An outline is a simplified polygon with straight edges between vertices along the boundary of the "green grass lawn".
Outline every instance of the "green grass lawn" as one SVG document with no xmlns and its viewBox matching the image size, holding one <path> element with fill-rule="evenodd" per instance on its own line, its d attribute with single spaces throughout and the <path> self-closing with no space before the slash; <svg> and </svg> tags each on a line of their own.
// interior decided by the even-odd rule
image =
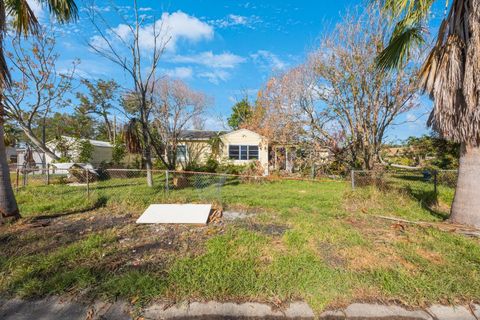
<svg viewBox="0 0 480 320">
<path fill-rule="evenodd" d="M 413 306 L 437 303 L 478 301 L 480 296 L 480 246 L 478 240 L 428 227 L 395 223 L 376 218 L 375 215 L 399 217 L 415 221 L 441 222 L 446 216 L 454 190 L 444 187 L 440 188 L 437 201 L 431 199 L 430 184 L 419 181 L 394 181 L 391 187 L 380 190 L 374 187 L 358 188 L 352 191 L 346 182 L 277 181 L 273 182 L 241 183 L 228 179 L 222 188 L 207 184 L 194 188 L 165 191 L 164 176 L 156 176 L 154 188 L 145 187 L 143 178 L 117 179 L 92 184 L 90 198 L 86 197 L 85 186 L 54 185 L 29 187 L 19 192 L 17 197 L 24 219 L 11 225 L 0 227 L 0 294 L 28 297 L 63 294 L 87 298 L 124 298 L 140 304 L 156 299 L 191 300 L 263 301 L 277 303 L 298 299 L 306 300 L 318 313 L 327 306 L 341 305 L 354 301 L 394 301 Z M 251 213 L 247 218 L 203 227 L 179 226 L 135 225 L 134 221 L 149 203 L 213 202 L 221 205 L 227 210 L 239 210 Z"/>
</svg>

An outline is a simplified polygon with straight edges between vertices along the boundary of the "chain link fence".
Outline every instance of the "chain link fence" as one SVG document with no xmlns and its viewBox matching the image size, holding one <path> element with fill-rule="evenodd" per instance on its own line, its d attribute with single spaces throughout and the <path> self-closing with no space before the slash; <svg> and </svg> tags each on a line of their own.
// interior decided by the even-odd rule
<svg viewBox="0 0 480 320">
<path fill-rule="evenodd" d="M 215 173 L 160 170 L 122 169 L 95 169 L 87 168 L 77 165 L 65 170 L 50 166 L 43 168 L 39 166 L 27 168 L 21 167 L 10 173 L 15 192 L 20 193 L 27 189 L 34 193 L 35 188 L 51 187 L 52 192 L 58 192 L 62 194 L 95 199 L 97 198 L 115 196 L 123 202 L 139 203 L 150 203 L 154 201 L 159 203 L 174 202 L 213 203 L 222 207 L 223 192 L 230 192 L 229 196 L 237 196 L 236 192 L 241 192 L 241 188 L 230 188 L 234 186 L 251 185 L 260 185 L 274 182 L 278 180 L 302 180 L 322 182 L 328 180 L 322 179 L 311 180 L 289 177 L 277 177 L 251 176 Z M 366 186 L 375 186 L 381 189 L 402 189 L 414 193 L 429 193 L 428 197 L 435 197 L 440 192 L 453 193 L 456 184 L 457 176 L 457 170 L 394 170 L 388 169 L 367 171 L 357 170 L 351 171 L 350 182 L 353 189 Z M 346 180 L 328 179 L 331 183 L 332 181 L 345 183 Z M 43 191 L 49 194 L 50 188 Z"/>
<path fill-rule="evenodd" d="M 12 183 L 16 192 L 20 193 L 28 189 L 49 186 L 53 188 L 62 188 L 63 191 L 67 190 L 72 194 L 82 194 L 86 197 L 100 197 L 108 193 L 113 195 L 121 193 L 126 198 L 138 198 L 145 197 L 145 201 L 152 200 L 162 201 L 171 200 L 179 200 L 201 203 L 213 203 L 222 207 L 222 192 L 224 186 L 234 186 L 244 184 L 262 184 L 267 183 L 267 178 L 262 176 L 246 176 L 227 174 L 161 170 L 121 169 L 91 169 L 79 166 L 73 166 L 67 169 L 60 169 L 53 166 L 45 168 L 34 167 L 26 168 L 17 168 L 11 175 Z"/>
<path fill-rule="evenodd" d="M 372 170 L 368 171 L 362 170 L 351 170 L 351 185 L 353 189 L 369 186 L 374 186 L 384 191 L 391 190 L 406 192 L 412 196 L 426 203 L 433 204 L 438 204 L 439 200 L 448 206 L 453 199 L 457 182 L 457 176 L 458 174 L 456 170 L 420 170 L 391 169 L 387 170 Z"/>
<path fill-rule="evenodd" d="M 375 186 L 381 189 L 390 188 L 414 188 L 418 189 L 420 188 L 430 190 L 437 193 L 439 188 L 455 189 L 458 175 L 457 170 L 417 170 L 395 169 L 388 170 L 352 170 L 350 178 L 352 189 L 359 187 L 370 186 Z"/>
</svg>

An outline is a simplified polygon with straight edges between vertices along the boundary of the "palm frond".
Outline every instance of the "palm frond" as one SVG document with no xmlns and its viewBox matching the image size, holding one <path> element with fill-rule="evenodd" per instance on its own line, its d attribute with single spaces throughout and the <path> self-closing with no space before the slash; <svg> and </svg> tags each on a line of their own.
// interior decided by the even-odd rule
<svg viewBox="0 0 480 320">
<path fill-rule="evenodd" d="M 408 60 L 412 47 L 421 45 L 424 41 L 422 33 L 422 27 L 418 26 L 413 26 L 415 27 L 404 28 L 400 31 L 397 29 L 386 48 L 384 48 L 377 58 L 377 64 L 380 69 L 386 69 L 397 68 L 403 65 Z"/>
<path fill-rule="evenodd" d="M 55 17 L 59 22 L 64 23 L 72 20 L 76 20 L 78 17 L 78 9 L 76 5 L 74 0 L 41 0 L 41 3 L 45 5 L 46 4 L 49 10 Z"/>
<path fill-rule="evenodd" d="M 400 18 L 403 16 L 414 15 L 425 18 L 427 16 L 432 5 L 435 0 L 373 0 L 380 4 L 383 12 L 389 15 L 394 19 Z"/>
<path fill-rule="evenodd" d="M 414 47 L 419 46 L 424 43 L 423 30 L 423 25 L 426 20 L 432 5 L 435 0 L 375 0 L 381 4 L 383 13 L 388 15 L 392 21 L 396 21 L 395 27 L 388 45 L 380 54 L 377 59 L 379 68 L 384 69 L 398 68 L 404 64 L 408 59 Z"/>
<path fill-rule="evenodd" d="M 27 0 L 5 0 L 5 9 L 8 15 L 13 18 L 13 25 L 17 32 L 20 34 L 36 33 L 38 30 L 38 21 L 33 11 L 28 4 Z"/>
<path fill-rule="evenodd" d="M 140 133 L 138 129 L 138 120 L 134 118 L 133 118 L 125 125 L 124 132 L 124 137 L 126 148 L 127 149 L 129 153 L 136 154 L 140 154 L 142 151 L 142 146 L 140 137 Z"/>
</svg>

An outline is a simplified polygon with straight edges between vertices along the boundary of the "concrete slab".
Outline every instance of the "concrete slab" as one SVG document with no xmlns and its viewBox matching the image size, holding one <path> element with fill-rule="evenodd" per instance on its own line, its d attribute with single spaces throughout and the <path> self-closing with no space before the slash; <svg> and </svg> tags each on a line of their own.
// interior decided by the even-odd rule
<svg viewBox="0 0 480 320">
<path fill-rule="evenodd" d="M 285 312 L 285 316 L 288 318 L 313 318 L 316 316 L 315 315 L 313 311 L 307 303 L 303 302 L 294 302 L 289 305 L 289 307 L 283 312 Z"/>
<path fill-rule="evenodd" d="M 472 307 L 472 310 L 474 314 L 477 319 L 480 319 L 480 305 L 478 304 L 474 304 L 470 307 Z"/>
<path fill-rule="evenodd" d="M 29 320 L 33 319 L 40 320 L 53 320 L 60 319 L 83 320 L 85 319 L 88 311 L 88 307 L 84 305 L 76 303 L 62 301 L 58 298 L 49 298 L 44 300 L 30 301 L 18 299 L 12 299 L 3 304 L 0 309 L 0 319 L 7 320 Z"/>
<path fill-rule="evenodd" d="M 108 304 L 95 309 L 94 318 L 92 319 L 106 320 L 104 319 L 121 320 L 129 320 L 133 319 L 131 315 L 131 306 L 127 302 L 123 301 L 118 301 L 112 304 Z"/>
<path fill-rule="evenodd" d="M 152 204 L 147 209 L 137 220 L 136 223 L 143 224 L 201 224 L 206 224 L 211 210 L 212 204 Z"/>
<path fill-rule="evenodd" d="M 195 302 L 188 304 L 181 304 L 166 308 L 164 304 L 154 304 L 144 310 L 143 316 L 147 319 L 155 320 L 160 319 L 173 319 L 178 318 L 182 319 L 197 318 L 202 319 L 219 318 L 238 318 L 244 319 L 248 318 L 293 319 L 314 319 L 314 314 L 308 304 L 301 302 L 297 303 L 293 303 L 284 311 L 274 310 L 267 304 L 249 302 L 240 304 L 234 303 L 224 303 L 211 301 L 205 303 Z"/>
<path fill-rule="evenodd" d="M 369 304 L 354 303 L 348 306 L 344 311 L 347 318 L 348 319 L 399 319 L 432 320 L 432 317 L 427 313 L 421 310 L 410 311 L 399 306 L 391 305 Z"/>
<path fill-rule="evenodd" d="M 320 314 L 319 318 L 323 320 L 345 320 L 346 318 L 346 316 L 344 312 L 340 310 L 327 310 Z"/>
<path fill-rule="evenodd" d="M 476 320 L 475 316 L 469 311 L 469 309 L 463 306 L 452 306 L 434 305 L 427 309 L 427 310 L 439 320 Z"/>
</svg>

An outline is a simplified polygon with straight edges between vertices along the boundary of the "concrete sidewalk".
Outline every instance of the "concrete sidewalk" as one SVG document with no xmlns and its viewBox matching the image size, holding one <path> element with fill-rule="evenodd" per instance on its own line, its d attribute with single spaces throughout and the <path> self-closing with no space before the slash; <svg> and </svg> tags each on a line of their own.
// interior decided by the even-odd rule
<svg viewBox="0 0 480 320">
<path fill-rule="evenodd" d="M 458 320 L 480 320 L 480 305 L 462 306 L 444 306 L 436 305 L 426 309 L 408 310 L 399 306 L 392 305 L 366 304 L 354 303 L 343 309 L 326 311 L 316 317 L 311 308 L 305 302 L 293 302 L 283 309 L 275 309 L 267 304 L 250 302 L 246 303 L 222 303 L 213 301 L 204 303 L 196 302 L 179 304 L 171 306 L 166 304 L 156 303 L 140 310 L 134 308 L 126 302 L 120 301 L 111 303 L 107 302 L 98 302 L 88 305 L 69 301 L 65 301 L 58 297 L 53 297 L 45 299 L 30 301 L 18 299 L 0 300 L 0 319 L 9 320 L 58 320 L 62 319 L 77 320 L 89 320 L 100 319 L 104 320 L 157 319 L 291 319 L 327 319 L 331 320 L 344 319 L 366 320 L 371 319 L 387 319 Z"/>
</svg>

